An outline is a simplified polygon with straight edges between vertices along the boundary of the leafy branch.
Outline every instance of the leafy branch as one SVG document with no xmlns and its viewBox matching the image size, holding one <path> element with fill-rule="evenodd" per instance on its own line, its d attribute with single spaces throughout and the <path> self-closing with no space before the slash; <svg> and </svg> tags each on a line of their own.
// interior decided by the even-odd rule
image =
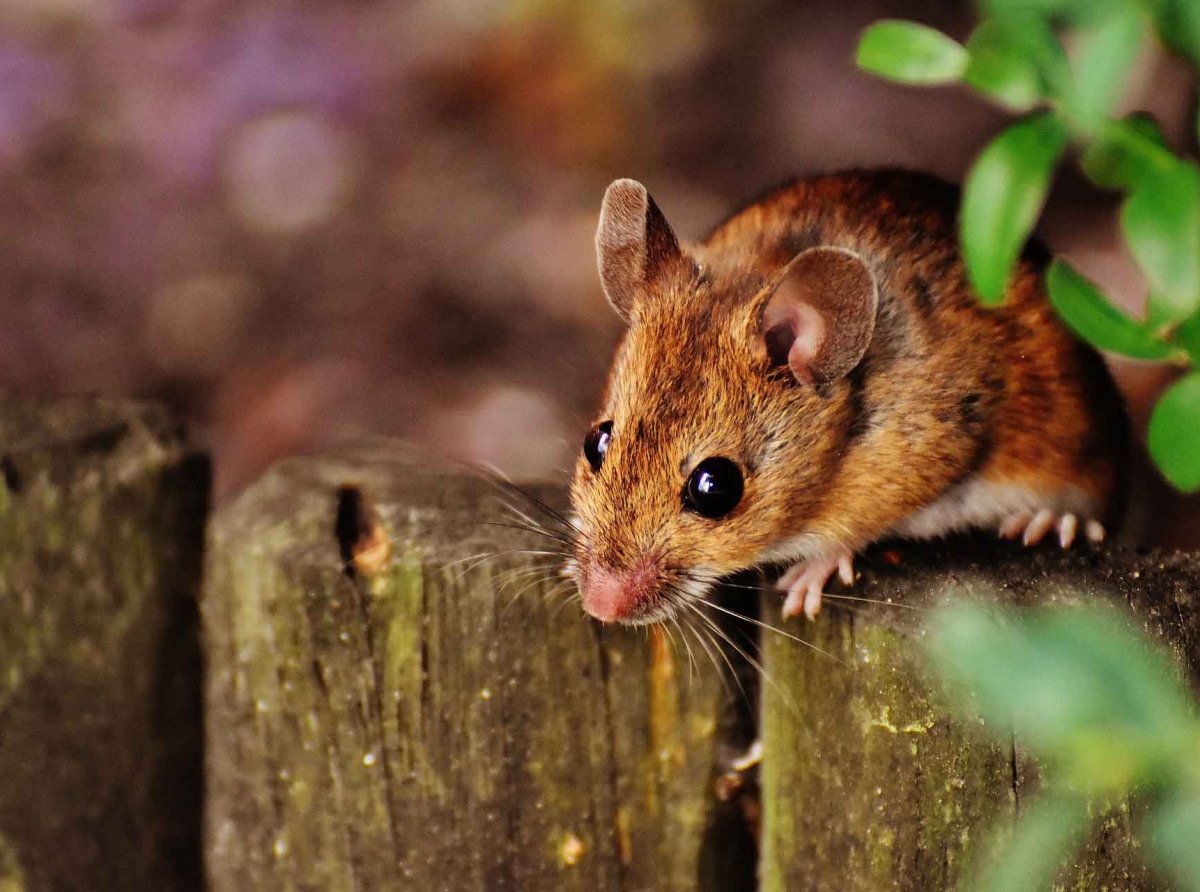
<svg viewBox="0 0 1200 892">
<path fill-rule="evenodd" d="M 1200 69 L 1200 4 L 1192 0 L 983 0 L 984 18 L 964 45 L 920 23 L 895 20 L 878 21 L 862 34 L 856 58 L 860 67 L 898 82 L 923 85 L 965 84 L 1021 116 L 983 149 L 966 178 L 960 215 L 960 240 L 970 280 L 984 305 L 1002 305 L 1013 268 L 1042 210 L 1054 173 L 1071 145 L 1078 147 L 1080 168 L 1093 184 L 1124 193 L 1120 216 L 1122 234 L 1150 288 L 1145 319 L 1136 319 L 1121 311 L 1089 280 L 1060 258 L 1051 265 L 1046 280 L 1051 303 L 1069 326 L 1097 348 L 1140 359 L 1170 362 L 1188 371 L 1162 395 L 1152 413 L 1148 437 L 1151 455 L 1167 479 L 1184 492 L 1200 491 L 1200 452 L 1194 436 L 1200 429 L 1200 166 L 1170 151 L 1158 126 L 1145 115 L 1112 116 L 1147 37 L 1152 32 Z M 1069 33 L 1077 51 L 1069 58 L 1060 31 Z"/>
</svg>

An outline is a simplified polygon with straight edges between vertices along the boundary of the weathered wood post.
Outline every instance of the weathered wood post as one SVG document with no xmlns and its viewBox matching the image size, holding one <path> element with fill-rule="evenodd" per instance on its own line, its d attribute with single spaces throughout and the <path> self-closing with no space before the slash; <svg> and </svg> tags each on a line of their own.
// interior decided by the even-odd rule
<svg viewBox="0 0 1200 892">
<path fill-rule="evenodd" d="M 736 834 L 712 835 L 721 818 L 712 785 L 729 732 L 723 683 L 711 670 L 694 674 L 658 637 L 636 630 L 601 629 L 564 601 L 568 592 L 547 559 L 557 542 L 495 524 L 519 524 L 490 483 L 387 456 L 359 456 L 351 460 L 293 460 L 279 466 L 214 523 L 203 614 L 208 653 L 208 864 L 214 890 L 322 889 L 489 890 L 680 890 L 712 887 L 738 842 Z M 392 546 L 391 560 L 377 574 L 348 577 L 334 535 L 338 489 L 349 483 L 375 501 Z"/>
<path fill-rule="evenodd" d="M 1170 648 L 1195 691 L 1200 674 L 1200 559 L 1193 555 L 1142 555 L 1120 550 L 1058 552 L 1050 547 L 1028 550 L 1019 545 L 960 541 L 934 546 L 877 550 L 852 595 L 883 603 L 837 602 L 812 626 L 799 625 L 800 634 L 838 660 L 821 658 L 775 635 L 766 638 L 766 668 L 787 690 L 791 703 L 764 692 L 763 834 L 761 872 L 762 890 L 952 890 L 993 826 L 1012 822 L 1038 790 L 1036 767 L 1014 735 L 1004 747 L 985 740 L 973 722 L 956 719 L 924 671 L 921 644 L 927 610 L 949 598 L 978 597 L 1021 607 L 1051 602 L 1074 603 L 1102 598 L 1124 605 L 1130 621 Z M 1126 802 L 1102 803 L 1095 838 L 1061 873 L 1062 888 L 1140 890 L 1166 888 L 1142 860 L 1136 836 L 1137 815 Z"/>
<path fill-rule="evenodd" d="M 89 397 L 41 402 L 0 398 L 0 890 L 201 889 L 202 732 L 198 598 L 209 478 L 207 461 L 189 447 L 179 428 L 160 410 Z"/>
<path fill-rule="evenodd" d="M 1017 605 L 1107 598 L 1173 651 L 1183 676 L 1200 679 L 1200 558 L 1079 549 L 1068 554 L 977 542 L 876 550 L 864 560 L 851 602 L 832 599 L 818 622 L 784 627 L 825 653 L 767 631 L 760 640 L 769 680 L 761 684 L 732 646 L 707 658 L 716 641 L 687 638 L 701 664 L 693 674 L 684 641 L 640 630 L 602 629 L 583 618 L 554 574 L 559 543 L 522 529 L 490 483 L 409 457 L 377 452 L 283 462 L 216 519 L 206 519 L 208 466 L 160 411 L 99 399 L 0 405 L 0 889 L 429 890 L 784 890 L 954 889 L 990 825 L 1011 820 L 1038 791 L 1037 769 L 1016 738 L 998 747 L 948 708 L 922 671 L 919 643 L 929 607 L 966 594 Z M 1097 835 L 1059 878 L 1067 888 L 1162 889 L 1138 856 L 1136 803 L 1101 803 Z M 718 801 L 719 777 L 750 742 L 757 723 L 763 747 L 761 772 L 728 802 Z M 367 497 L 377 506 L 381 535 L 364 522 Z M 747 593 L 735 585 L 719 595 L 729 603 Z M 766 619 L 779 607 L 773 594 L 763 600 Z M 342 563 L 361 544 L 353 574 Z M 560 506 L 560 491 L 536 495 Z"/>
</svg>

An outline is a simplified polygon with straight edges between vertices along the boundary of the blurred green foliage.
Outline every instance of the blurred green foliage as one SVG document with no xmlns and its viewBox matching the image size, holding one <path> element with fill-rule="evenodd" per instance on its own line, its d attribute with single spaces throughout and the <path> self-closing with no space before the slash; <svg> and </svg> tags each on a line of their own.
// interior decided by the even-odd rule
<svg viewBox="0 0 1200 892">
<path fill-rule="evenodd" d="M 1011 732 L 1038 757 L 1045 773 L 1045 790 L 974 878 L 973 888 L 990 892 L 1034 892 L 1053 888 L 1055 872 L 1090 827 L 1093 802 L 1142 795 L 1148 803 L 1141 834 L 1152 863 L 1183 890 L 1200 890 L 1200 715 L 1168 658 L 1128 626 L 1128 619 L 1100 608 L 1046 609 L 1020 618 L 962 602 L 942 612 L 935 620 L 929 651 L 933 667 L 962 701 L 1007 743 Z"/>
<path fill-rule="evenodd" d="M 1120 218 L 1123 235 L 1150 288 L 1146 319 L 1137 321 L 1115 307 L 1093 284 L 1062 260 L 1056 261 L 1046 280 L 1051 301 L 1064 320 L 1082 337 L 1101 349 L 1134 357 L 1172 362 L 1193 370 L 1164 394 L 1152 413 L 1149 444 L 1152 457 L 1169 481 L 1184 492 L 1200 491 L 1200 371 L 1200 252 L 1200 166 L 1169 151 L 1155 122 L 1142 115 L 1113 117 L 1124 87 L 1148 36 L 1154 34 L 1200 69 L 1200 3 L 1195 0 L 983 0 L 984 19 L 964 45 L 935 30 L 914 22 L 888 20 L 875 23 L 861 37 L 856 61 L 864 69 L 902 83 L 930 85 L 963 82 L 1009 110 L 1025 114 L 985 147 L 965 179 L 959 232 L 968 273 L 982 303 L 1002 304 L 1012 270 L 1041 212 L 1054 173 L 1071 143 L 1079 147 L 1082 172 L 1097 186 L 1124 192 Z M 1063 37 L 1070 38 L 1075 51 L 1069 59 Z"/>
</svg>

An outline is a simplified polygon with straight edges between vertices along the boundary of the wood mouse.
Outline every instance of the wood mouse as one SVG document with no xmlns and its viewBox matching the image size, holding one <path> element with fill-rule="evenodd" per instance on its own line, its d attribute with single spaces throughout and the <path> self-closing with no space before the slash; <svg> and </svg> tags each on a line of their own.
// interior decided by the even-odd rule
<svg viewBox="0 0 1200 892">
<path fill-rule="evenodd" d="M 643 185 L 627 178 L 610 184 L 604 198 L 595 242 L 603 291 L 627 327 L 614 359 L 598 420 L 586 436 L 570 489 L 576 545 L 566 572 L 577 580 L 584 609 L 597 620 L 641 624 L 667 619 L 725 575 L 761 564 L 789 564 L 778 583 L 785 592 L 784 617 L 818 614 L 823 588 L 835 573 L 851 585 L 854 553 L 883 537 L 928 538 L 980 527 L 1033 545 L 1052 532 L 1065 548 L 1079 536 L 1098 542 L 1123 509 L 1128 436 L 1124 407 L 1100 356 L 1063 327 L 1046 299 L 1043 282 L 1046 252 L 1034 241 L 1026 248 L 999 310 L 981 307 L 968 284 L 956 234 L 957 189 L 933 177 L 897 169 L 830 174 L 781 186 L 728 218 L 699 243 L 682 244 Z"/>
</svg>

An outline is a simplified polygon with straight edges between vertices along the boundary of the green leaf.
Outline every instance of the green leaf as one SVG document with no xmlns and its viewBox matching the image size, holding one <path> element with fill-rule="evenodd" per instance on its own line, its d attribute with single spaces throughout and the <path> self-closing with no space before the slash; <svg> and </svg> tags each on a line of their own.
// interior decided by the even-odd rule
<svg viewBox="0 0 1200 892">
<path fill-rule="evenodd" d="M 1191 697 L 1176 677 L 1174 665 L 1165 653 L 1128 627 L 1126 618 L 1114 611 L 1094 608 L 1040 612 L 1029 626 L 1031 643 L 1047 666 L 1085 674 L 1106 691 L 1106 698 L 1090 705 L 1091 724 L 1078 723 L 1073 733 L 1075 757 L 1100 754 L 1106 750 L 1131 756 L 1146 765 L 1192 752 L 1195 745 L 1196 722 Z M 1080 784 L 1095 786 L 1095 780 L 1084 773 Z"/>
<path fill-rule="evenodd" d="M 1104 696 L 1104 691 L 1086 676 L 1058 671 L 1051 685 L 1041 680 L 1045 660 L 1039 657 L 1022 624 L 1003 616 L 993 616 L 976 605 L 962 604 L 936 615 L 928 650 L 939 675 L 959 691 L 969 693 L 975 708 L 995 734 L 1007 735 L 1014 726 L 1022 728 L 1024 743 L 1043 755 L 1070 750 L 1069 739 L 1081 724 L 1077 712 L 1087 715 L 1096 711 L 1094 704 Z"/>
<path fill-rule="evenodd" d="M 1148 280 L 1156 308 L 1169 318 L 1183 318 L 1200 308 L 1200 172 L 1193 163 L 1178 162 L 1168 172 L 1144 179 L 1125 203 L 1121 212 L 1122 228 L 1128 245 Z"/>
<path fill-rule="evenodd" d="M 967 66 L 967 53 L 963 46 L 935 29 L 913 22 L 897 20 L 881 20 L 868 27 L 861 36 L 855 61 L 862 69 L 899 82 L 914 84 L 940 84 L 958 82 Z"/>
<path fill-rule="evenodd" d="M 1044 85 L 1037 66 L 1023 51 L 1019 43 L 1010 38 L 1009 31 L 993 21 L 985 21 L 978 26 L 969 38 L 966 47 L 969 59 L 963 78 L 967 84 L 1015 111 L 1028 111 L 1043 97 Z"/>
<path fill-rule="evenodd" d="M 1089 823 L 1086 799 L 1050 792 L 1042 795 L 1019 821 L 1012 835 L 1007 841 L 995 846 L 983 866 L 985 870 L 968 888 L 982 892 L 1034 892 L 1051 889 L 1057 869 L 1082 837 Z"/>
<path fill-rule="evenodd" d="M 1074 94 L 1073 78 L 1068 57 L 1060 39 L 1045 17 L 1018 7 L 992 20 L 997 34 L 994 38 L 1027 60 L 1038 73 L 1043 93 L 1058 99 L 1068 99 Z"/>
<path fill-rule="evenodd" d="M 987 12 L 999 19 L 1007 19 L 1017 16 L 1028 16 L 1035 15 L 1046 20 L 1061 20 L 1076 26 L 1085 26 L 1105 19 L 1116 11 L 1126 8 L 1129 4 L 1129 0 L 985 0 L 984 7 Z"/>
<path fill-rule="evenodd" d="M 1167 389 L 1153 410 L 1150 420 L 1148 434 L 1148 446 L 1156 465 L 1174 486 L 1184 492 L 1200 491 L 1200 439 L 1196 436 L 1200 428 L 1200 372 L 1192 371 Z"/>
<path fill-rule="evenodd" d="M 1082 113 L 1091 118 L 1106 116 L 1127 89 L 1129 75 L 1141 48 L 1146 22 L 1140 7 L 1130 5 L 1115 12 L 1103 20 L 1093 29 L 1080 35 L 1083 42 L 1077 57 L 1075 81 L 1075 94 Z"/>
<path fill-rule="evenodd" d="M 983 6 L 986 12 L 1001 19 L 1016 15 L 1035 15 L 1050 18 L 1061 14 L 1070 4 L 1071 0 L 985 0 Z"/>
<path fill-rule="evenodd" d="M 1171 347 L 1161 341 L 1149 327 L 1128 317 L 1103 296 L 1093 283 L 1078 273 L 1062 260 L 1056 260 L 1049 269 L 1046 280 L 1050 301 L 1063 320 L 1082 338 L 1099 349 L 1140 359 L 1161 360 L 1171 356 Z"/>
<path fill-rule="evenodd" d="M 1105 188 L 1132 190 L 1151 176 L 1168 171 L 1177 161 L 1166 146 L 1162 131 L 1153 117 L 1145 113 L 1134 113 L 1119 121 L 1110 121 L 1100 128 L 1081 158 L 1081 165 L 1086 176 L 1095 184 Z"/>
<path fill-rule="evenodd" d="M 1172 49 L 1188 58 L 1194 66 L 1200 67 L 1200 5 L 1194 0 L 1165 0 L 1160 6 L 1158 21 L 1158 31 L 1164 43 Z"/>
<path fill-rule="evenodd" d="M 975 706 L 993 727 L 1005 732 L 1010 723 L 1026 746 L 1062 765 L 1079 788 L 1105 792 L 1118 791 L 1194 745 L 1195 722 L 1188 696 L 1174 676 L 1171 662 L 1127 628 L 1126 621 L 1113 612 L 1098 609 L 1046 610 L 1020 621 L 1008 621 L 966 602 L 940 612 L 933 622 L 929 653 L 938 674 L 959 690 L 971 692 Z"/>
<path fill-rule="evenodd" d="M 1200 891 L 1200 802 L 1200 798 L 1177 795 L 1159 805 L 1146 821 L 1144 836 L 1151 852 L 1162 872 L 1175 881 L 1180 890 Z"/>
<path fill-rule="evenodd" d="M 1010 273 L 1042 209 L 1052 173 L 1066 145 L 1067 129 L 1052 113 L 1039 113 L 1021 120 L 1006 129 L 984 149 L 971 168 L 966 181 L 960 214 L 960 235 L 969 275 L 984 304 L 994 306 L 1003 303 Z"/>
</svg>

